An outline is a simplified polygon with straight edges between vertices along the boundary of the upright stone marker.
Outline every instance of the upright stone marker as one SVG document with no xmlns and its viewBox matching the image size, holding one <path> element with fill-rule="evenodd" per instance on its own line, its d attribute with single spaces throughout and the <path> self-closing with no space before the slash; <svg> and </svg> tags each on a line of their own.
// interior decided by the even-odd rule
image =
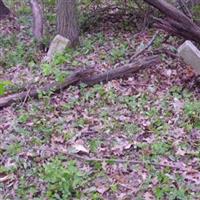
<svg viewBox="0 0 200 200">
<path fill-rule="evenodd" d="M 70 43 L 70 40 L 60 35 L 56 35 L 54 39 L 52 41 L 50 45 L 49 49 L 47 53 L 47 57 L 46 55 L 42 62 L 51 62 L 53 58 L 54 58 L 56 54 L 59 54 L 64 52 L 65 48 L 69 47 Z"/>
<path fill-rule="evenodd" d="M 182 59 L 183 57 L 184 62 L 192 67 L 197 75 L 200 75 L 200 52 L 197 48 L 191 41 L 188 40 L 184 42 L 178 49 L 178 54 Z"/>
</svg>

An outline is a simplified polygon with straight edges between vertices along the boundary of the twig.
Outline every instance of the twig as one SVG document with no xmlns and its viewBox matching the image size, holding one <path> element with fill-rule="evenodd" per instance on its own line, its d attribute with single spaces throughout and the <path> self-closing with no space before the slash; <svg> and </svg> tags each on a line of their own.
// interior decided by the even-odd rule
<svg viewBox="0 0 200 200">
<path fill-rule="evenodd" d="M 137 57 L 140 55 L 152 45 L 158 35 L 159 31 L 156 31 L 156 32 L 153 36 L 151 40 L 149 41 L 145 47 L 134 54 L 130 59 L 130 61 L 132 61 Z"/>
<path fill-rule="evenodd" d="M 166 54 L 168 56 L 174 58 L 172 59 L 179 58 L 179 56 L 175 53 L 170 50 L 171 49 L 163 48 L 159 48 L 157 49 L 156 49 L 152 52 L 156 55 L 157 54 Z"/>
<path fill-rule="evenodd" d="M 23 107 L 26 102 L 29 96 L 29 94 L 31 90 L 30 88 L 29 88 L 26 95 L 22 104 Z"/>
<path fill-rule="evenodd" d="M 183 171 L 187 171 L 186 169 L 182 169 L 179 167 L 174 166 L 166 164 L 162 164 L 148 161 L 148 162 L 146 161 L 142 162 L 144 161 L 140 161 L 125 159 L 120 159 L 104 158 L 94 158 L 84 157 L 74 154 L 69 154 L 69 156 L 89 162 L 106 162 L 123 163 L 135 164 L 144 165 L 152 165 L 158 167 L 166 167 L 176 170 Z"/>
</svg>

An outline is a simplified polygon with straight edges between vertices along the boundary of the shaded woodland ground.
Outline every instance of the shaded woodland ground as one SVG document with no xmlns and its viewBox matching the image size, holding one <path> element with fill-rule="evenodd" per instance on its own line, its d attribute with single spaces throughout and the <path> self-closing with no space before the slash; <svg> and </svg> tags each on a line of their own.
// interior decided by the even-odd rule
<svg viewBox="0 0 200 200">
<path fill-rule="evenodd" d="M 176 55 L 176 48 L 183 43 L 182 39 L 170 36 L 166 41 L 167 33 L 160 30 L 154 42 L 140 57 L 159 55 L 161 62 L 157 64 L 139 71 L 128 78 L 111 81 L 105 84 L 100 84 L 90 87 L 84 85 L 72 86 L 51 97 L 49 93 L 41 94 L 38 100 L 32 100 L 28 102 L 20 102 L 0 110 L 0 199 L 91 199 L 95 200 L 100 199 L 143 199 L 148 200 L 152 199 L 189 200 L 200 199 L 200 113 L 199 88 L 195 86 L 190 87 L 190 81 L 183 90 L 184 81 L 194 75 L 191 68 L 183 63 Z M 60 80 L 72 71 L 86 67 L 94 68 L 97 74 L 132 62 L 131 57 L 149 42 L 157 30 L 153 28 L 146 29 L 141 19 L 130 20 L 130 13 L 123 14 L 117 9 L 111 9 L 108 13 L 104 12 L 95 24 L 91 22 L 92 26 L 82 26 L 86 29 L 82 33 L 80 46 L 75 50 L 67 49 L 65 53 L 56 57 L 52 65 L 43 64 L 39 63 L 46 53 L 39 51 L 32 38 L 31 27 L 31 9 L 24 3 L 19 0 L 15 8 L 11 1 L 9 5 L 16 13 L 15 17 L 0 21 L 0 80 L 10 81 L 6 88 L 5 94 L 19 91 L 26 86 L 35 88 L 55 80 Z M 52 40 L 55 17 L 51 12 L 46 12 L 48 34 L 44 41 L 47 45 Z"/>
</svg>

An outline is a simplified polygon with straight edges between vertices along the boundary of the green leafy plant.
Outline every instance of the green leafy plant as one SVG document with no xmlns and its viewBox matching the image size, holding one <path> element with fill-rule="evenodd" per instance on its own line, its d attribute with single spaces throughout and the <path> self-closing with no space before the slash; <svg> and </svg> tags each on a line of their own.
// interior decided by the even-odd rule
<svg viewBox="0 0 200 200">
<path fill-rule="evenodd" d="M 22 113 L 18 118 L 18 122 L 21 123 L 26 123 L 29 119 L 30 115 L 29 117 L 29 114 L 25 113 Z"/>
<path fill-rule="evenodd" d="M 70 161 L 65 165 L 58 159 L 54 159 L 53 161 L 49 163 L 44 166 L 44 171 L 42 175 L 43 179 L 47 182 L 48 186 L 47 191 L 47 197 L 50 199 L 69 199 L 73 197 L 78 197 L 79 195 L 79 190 L 82 184 L 85 177 L 85 176 L 76 166 L 74 161 Z"/>
<path fill-rule="evenodd" d="M 128 49 L 128 45 L 126 44 L 121 44 L 120 46 L 113 49 L 112 49 L 110 53 L 111 57 L 111 60 L 114 64 L 117 60 L 118 61 L 122 60 L 125 56 Z"/>
<path fill-rule="evenodd" d="M 95 192 L 92 194 L 92 200 L 102 200 L 102 199 L 99 193 Z"/>
<path fill-rule="evenodd" d="M 48 64 L 49 63 L 45 63 L 41 65 L 43 75 L 46 76 L 52 75 L 53 73 L 53 69 L 52 65 Z"/>
<path fill-rule="evenodd" d="M 149 128 L 151 131 L 156 133 L 159 134 L 162 132 L 163 133 L 167 131 L 169 127 L 168 125 L 164 120 L 164 119 L 158 117 L 154 119 L 153 117 L 151 120 L 152 122 L 150 126 L 149 127 Z"/>
<path fill-rule="evenodd" d="M 41 119 L 37 121 L 35 125 L 35 129 L 43 134 L 42 135 L 42 136 L 44 140 L 48 140 L 51 136 L 53 133 L 54 128 L 50 122 L 48 122 L 44 119 Z"/>
<path fill-rule="evenodd" d="M 187 125 L 188 123 L 192 125 L 196 128 L 200 128 L 200 101 L 196 101 L 198 100 L 191 102 L 186 102 L 184 106 L 184 113 L 186 118 L 185 121 Z"/>
<path fill-rule="evenodd" d="M 17 197 L 20 199 L 29 199 L 31 195 L 32 196 L 37 195 L 37 191 L 38 192 L 35 186 L 34 185 L 30 185 L 26 180 L 24 176 L 21 176 L 20 178 L 18 187 L 16 193 L 17 193 Z"/>
<path fill-rule="evenodd" d="M 76 99 L 71 99 L 70 101 L 63 105 L 63 109 L 65 110 L 69 110 L 73 109 L 77 104 L 78 106 L 78 100 Z"/>
<path fill-rule="evenodd" d="M 94 50 L 94 42 L 92 38 L 86 38 L 88 39 L 84 40 L 83 44 L 81 46 L 80 52 L 85 55 L 89 54 L 90 53 Z"/>
<path fill-rule="evenodd" d="M 124 131 L 127 135 L 131 136 L 137 133 L 141 130 L 140 127 L 139 127 L 135 124 L 131 124 L 127 123 L 125 124 L 124 125 Z"/>
<path fill-rule="evenodd" d="M 22 147 L 20 143 L 14 143 L 9 145 L 7 150 L 8 154 L 12 155 L 10 156 L 15 156 L 16 155 L 21 151 Z"/>
<path fill-rule="evenodd" d="M 125 96 L 121 98 L 120 97 L 119 101 L 127 106 L 132 112 L 136 112 L 138 103 L 137 102 L 135 97 L 133 96 Z"/>
<path fill-rule="evenodd" d="M 27 5 L 23 5 L 21 6 L 20 6 L 17 12 L 19 15 L 30 15 L 31 13 L 31 8 L 26 6 Z"/>
<path fill-rule="evenodd" d="M 184 107 L 184 111 L 187 116 L 193 118 L 191 117 L 199 116 L 200 114 L 200 101 L 195 101 L 191 102 L 186 102 Z"/>
<path fill-rule="evenodd" d="M 85 118 L 80 118 L 76 121 L 75 122 L 75 127 L 78 128 L 82 128 L 86 125 L 87 121 Z"/>
<path fill-rule="evenodd" d="M 155 40 L 153 46 L 154 48 L 158 48 L 161 47 L 164 37 L 163 35 L 159 35 Z"/>
<path fill-rule="evenodd" d="M 65 78 L 69 75 L 69 73 L 61 70 L 59 69 L 59 65 L 66 63 L 69 59 L 69 57 L 68 59 L 65 55 L 61 54 L 58 54 L 60 55 L 56 55 L 52 63 L 43 63 L 41 66 L 42 72 L 44 76 L 53 76 L 54 78 L 57 82 L 62 82 L 60 83 L 64 82 Z M 71 60 L 71 57 L 70 58 Z"/>
<path fill-rule="evenodd" d="M 98 139 L 94 139 L 90 141 L 89 144 L 89 145 L 91 152 L 97 152 L 97 151 L 100 146 L 102 142 Z"/>
<path fill-rule="evenodd" d="M 1 65 L 7 67 L 5 68 L 12 67 L 18 65 L 27 64 L 25 63 L 30 62 L 35 59 L 35 54 L 36 54 L 34 45 L 32 44 L 34 46 L 26 46 L 25 44 L 16 41 L 15 44 L 10 45 L 9 48 L 8 48 L 4 50 L 4 54 L 3 59 L 0 59 L 0 64 L 3 64 Z"/>
<path fill-rule="evenodd" d="M 149 117 L 154 117 L 159 116 L 159 113 L 156 107 L 152 107 L 149 111 L 146 112 L 146 115 Z"/>
<path fill-rule="evenodd" d="M 152 153 L 155 155 L 163 155 L 167 153 L 168 151 L 169 153 L 170 148 L 170 147 L 171 146 L 166 143 L 162 142 L 158 142 L 153 144 L 152 145 Z"/>
<path fill-rule="evenodd" d="M 11 86 L 13 84 L 9 81 L 0 81 L 0 97 L 2 94 L 3 96 L 8 86 Z"/>
<path fill-rule="evenodd" d="M 169 177 L 165 171 L 161 171 L 156 174 L 157 176 L 158 184 L 156 188 L 154 189 L 154 193 L 156 197 L 156 199 L 160 200 L 165 199 L 174 200 L 176 199 L 187 200 L 189 199 L 187 193 L 187 192 L 183 186 L 178 183 L 176 184 L 181 185 L 177 188 L 175 188 L 172 184 L 171 186 L 171 181 Z"/>
<path fill-rule="evenodd" d="M 199 22 L 200 18 L 200 5 L 195 5 L 192 7 L 192 11 L 193 17 L 194 19 Z"/>
</svg>

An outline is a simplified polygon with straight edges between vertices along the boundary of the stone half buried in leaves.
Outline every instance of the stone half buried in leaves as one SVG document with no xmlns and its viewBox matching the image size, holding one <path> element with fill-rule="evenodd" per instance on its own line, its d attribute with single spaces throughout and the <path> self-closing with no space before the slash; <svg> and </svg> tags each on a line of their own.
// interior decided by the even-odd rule
<svg viewBox="0 0 200 200">
<path fill-rule="evenodd" d="M 65 49 L 66 48 L 70 46 L 70 40 L 60 35 L 56 35 L 54 39 L 52 41 L 50 45 L 49 49 L 47 53 L 47 56 L 45 56 L 42 62 L 51 62 L 53 59 L 55 55 L 63 53 Z"/>
<path fill-rule="evenodd" d="M 190 41 L 188 40 L 184 42 L 178 49 L 178 55 L 183 59 L 185 63 L 189 65 L 193 68 L 195 73 L 198 75 L 200 75 L 200 53 L 199 49 Z"/>
</svg>

